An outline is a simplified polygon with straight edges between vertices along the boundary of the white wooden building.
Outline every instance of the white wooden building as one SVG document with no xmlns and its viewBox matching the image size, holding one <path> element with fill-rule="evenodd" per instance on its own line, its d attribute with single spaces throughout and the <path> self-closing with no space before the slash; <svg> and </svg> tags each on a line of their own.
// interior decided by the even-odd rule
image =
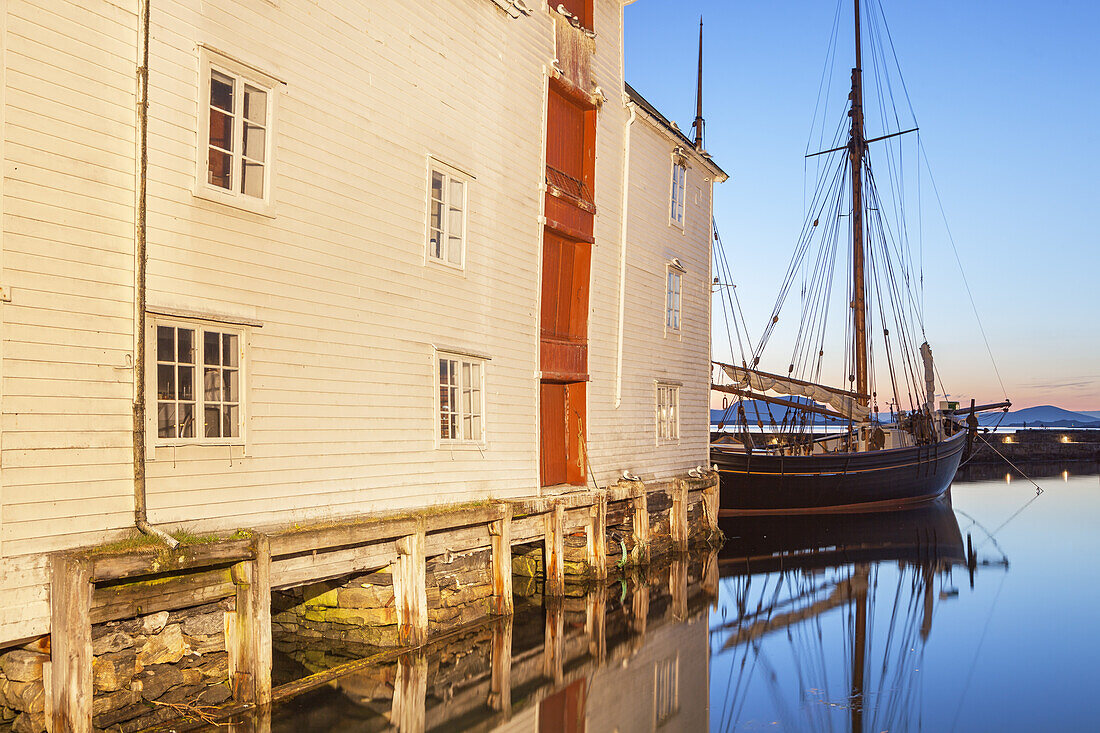
<svg viewBox="0 0 1100 733">
<path fill-rule="evenodd" d="M 674 477 L 708 461 L 711 187 L 726 175 L 636 93 L 624 93 L 621 0 L 573 0 L 562 4 L 572 19 L 544 0 L 478 0 L 320 3 L 298 0 L 9 0 L 3 6 L 2 158 L 0 265 L 0 646 L 49 631 L 44 553 L 135 535 L 136 463 L 143 465 L 148 522 L 159 528 L 215 532 L 457 501 L 538 494 L 546 482 L 540 476 L 543 278 L 548 168 L 548 94 L 565 88 L 594 127 L 579 153 L 595 161 L 576 201 L 593 216 L 585 311 L 587 362 L 581 427 L 581 484 L 604 486 L 628 471 L 647 480 Z"/>
</svg>

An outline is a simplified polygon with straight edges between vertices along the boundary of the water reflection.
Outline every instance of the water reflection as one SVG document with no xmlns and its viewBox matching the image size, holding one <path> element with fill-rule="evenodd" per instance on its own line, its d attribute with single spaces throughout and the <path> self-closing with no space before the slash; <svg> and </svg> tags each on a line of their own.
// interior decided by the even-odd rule
<svg viewBox="0 0 1100 733">
<path fill-rule="evenodd" d="M 786 730 L 910 730 L 920 707 L 918 677 L 924 646 L 932 633 L 936 606 L 959 595 L 951 569 L 975 570 L 976 556 L 968 554 L 955 515 L 946 499 L 904 512 L 877 514 L 737 518 L 724 527 L 729 539 L 720 554 L 721 603 L 710 627 L 713 671 L 711 729 L 721 730 L 780 726 Z"/>
</svg>

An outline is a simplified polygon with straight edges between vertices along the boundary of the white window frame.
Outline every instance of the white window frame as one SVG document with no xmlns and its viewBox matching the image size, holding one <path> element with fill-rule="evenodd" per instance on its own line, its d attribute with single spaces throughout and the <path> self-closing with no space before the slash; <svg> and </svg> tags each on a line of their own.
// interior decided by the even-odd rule
<svg viewBox="0 0 1100 733">
<path fill-rule="evenodd" d="M 238 325 L 211 321 L 159 316 L 149 316 L 148 323 L 146 357 L 147 436 L 153 446 L 243 446 L 247 444 L 249 345 L 249 329 Z M 170 438 L 159 436 L 158 385 L 159 362 L 158 357 L 158 328 L 162 326 L 188 329 L 195 332 L 193 386 L 195 423 L 194 436 Z M 205 390 L 203 382 L 204 358 L 204 335 L 207 331 L 237 336 L 237 435 L 228 437 L 205 437 Z"/>
<path fill-rule="evenodd" d="M 670 178 L 670 199 L 669 220 L 671 225 L 683 229 L 685 224 L 686 185 L 687 167 L 686 162 L 682 156 L 674 155 L 672 161 L 672 166 Z"/>
<path fill-rule="evenodd" d="M 277 113 L 280 81 L 242 62 L 207 47 L 201 47 L 200 77 L 198 105 L 195 196 L 273 218 L 275 200 L 274 196 Z M 226 189 L 209 182 L 208 175 L 210 141 L 211 75 L 216 72 L 234 79 L 234 99 L 230 188 Z M 243 171 L 243 150 L 244 88 L 246 84 L 266 93 L 263 197 L 257 197 L 240 192 Z"/>
<path fill-rule="evenodd" d="M 456 352 L 436 350 L 433 361 L 433 378 L 435 399 L 434 430 L 436 444 L 440 447 L 485 447 L 487 434 L 485 389 L 487 358 Z M 445 361 L 456 364 L 455 409 L 446 412 L 454 415 L 457 428 L 457 435 L 446 437 L 442 436 L 442 422 L 445 406 L 443 396 L 444 387 L 441 365 Z M 476 417 L 480 419 L 480 435 L 467 435 L 467 418 Z M 468 412 L 466 408 L 466 395 L 476 391 L 477 397 L 470 400 L 472 406 L 476 403 L 476 409 Z M 476 365 L 478 372 L 476 382 L 467 383 L 466 376 L 471 373 Z"/>
<path fill-rule="evenodd" d="M 657 661 L 654 666 L 654 729 L 656 730 L 675 717 L 679 711 L 679 654 Z"/>
<path fill-rule="evenodd" d="M 434 264 L 462 271 L 465 269 L 466 257 L 469 238 L 469 193 L 471 185 L 476 179 L 473 175 L 433 157 L 428 158 L 426 186 L 425 247 L 425 261 Z M 452 234 L 452 217 L 448 214 L 457 207 L 451 199 L 451 182 L 462 183 L 462 200 L 459 204 L 461 234 L 458 238 L 460 250 L 456 263 L 449 258 Z M 437 230 L 432 223 L 433 210 L 438 204 L 442 206 L 443 213 L 440 220 L 441 246 L 440 256 L 436 256 L 433 251 L 433 232 Z M 442 176 L 442 202 L 433 196 L 433 183 L 436 175 Z"/>
<path fill-rule="evenodd" d="M 686 271 L 677 261 L 667 265 L 664 292 L 665 318 L 664 322 L 666 335 L 680 335 L 683 325 L 683 277 Z"/>
<path fill-rule="evenodd" d="M 680 437 L 680 384 L 666 382 L 656 382 L 655 405 L 656 440 L 657 444 L 679 443 Z"/>
</svg>

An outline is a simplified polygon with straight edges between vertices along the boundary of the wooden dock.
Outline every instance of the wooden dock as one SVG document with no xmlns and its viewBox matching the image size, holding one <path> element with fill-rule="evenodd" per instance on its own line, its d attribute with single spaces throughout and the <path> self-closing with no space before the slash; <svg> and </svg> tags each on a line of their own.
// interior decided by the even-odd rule
<svg viewBox="0 0 1100 733">
<path fill-rule="evenodd" d="M 628 516 L 633 549 L 630 564 L 643 567 L 651 562 L 651 502 L 667 507 L 657 517 L 668 526 L 668 545 L 676 556 L 687 551 L 693 537 L 709 541 L 718 535 L 718 483 L 715 474 L 650 484 L 622 481 L 605 489 L 576 491 L 554 496 L 436 507 L 414 512 L 396 512 L 319 525 L 258 530 L 243 537 L 182 547 L 120 551 L 74 551 L 51 555 L 51 666 L 47 687 L 47 713 L 54 733 L 91 730 L 93 712 L 92 625 L 224 600 L 227 609 L 225 642 L 234 704 L 264 707 L 273 700 L 271 592 L 390 567 L 396 604 L 398 651 L 405 654 L 421 649 L 439 634 L 429 624 L 425 569 L 426 559 L 450 553 L 487 549 L 491 551 L 492 614 L 509 618 L 514 610 L 511 548 L 522 543 L 543 543 L 544 591 L 548 608 L 565 593 L 565 536 L 584 532 L 587 576 L 596 580 L 607 578 L 606 535 L 608 525 Z M 415 681 L 419 675 L 414 668 L 407 675 Z M 550 667 L 560 670 L 561 655 Z"/>
</svg>

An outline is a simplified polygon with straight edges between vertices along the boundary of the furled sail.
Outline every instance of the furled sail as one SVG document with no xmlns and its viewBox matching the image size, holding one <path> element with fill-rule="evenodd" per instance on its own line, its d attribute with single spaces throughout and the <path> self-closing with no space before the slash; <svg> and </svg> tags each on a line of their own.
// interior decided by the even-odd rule
<svg viewBox="0 0 1100 733">
<path fill-rule="evenodd" d="M 869 407 L 860 400 L 860 395 L 826 386 L 737 366 L 718 363 L 720 367 L 735 384 L 761 392 L 769 390 L 787 395 L 807 397 L 818 403 L 827 405 L 845 417 L 855 421 L 864 421 L 869 415 Z"/>
</svg>

